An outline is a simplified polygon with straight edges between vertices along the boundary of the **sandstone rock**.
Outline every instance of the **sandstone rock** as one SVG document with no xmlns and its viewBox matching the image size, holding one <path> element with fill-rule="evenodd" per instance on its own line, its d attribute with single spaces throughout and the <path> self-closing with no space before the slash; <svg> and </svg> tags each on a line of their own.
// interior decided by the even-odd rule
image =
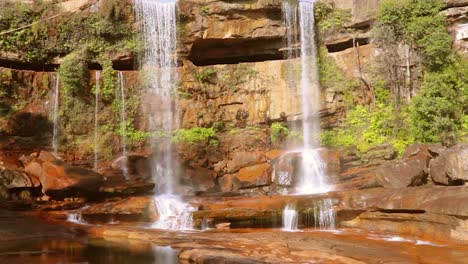
<svg viewBox="0 0 468 264">
<path fill-rule="evenodd" d="M 80 211 L 84 219 L 88 221 L 104 222 L 120 220 L 127 221 L 151 221 L 152 215 L 151 217 L 153 203 L 151 197 L 131 197 L 127 198 L 107 201 L 102 203 L 92 205 Z"/>
<path fill-rule="evenodd" d="M 238 172 L 234 174 L 234 176 L 240 184 L 240 188 L 249 188 L 265 186 L 271 184 L 271 165 L 267 163 L 262 163 L 264 164 L 260 164 L 248 167 L 243 168 Z"/>
<path fill-rule="evenodd" d="M 468 145 L 463 144 L 461 145 L 457 145 L 440 154 L 439 156 L 431 161 L 430 164 L 429 170 L 431 178 L 434 182 L 438 184 L 449 185 L 457 185 L 462 184 L 468 180 Z"/>
<path fill-rule="evenodd" d="M 225 170 L 226 173 L 232 173 L 238 171 L 242 168 L 253 165 L 265 162 L 266 160 L 264 155 L 263 152 L 259 151 L 244 151 L 240 152 L 235 152 L 230 155 L 230 159 L 227 163 Z"/>
<path fill-rule="evenodd" d="M 192 190 L 196 192 L 201 192 L 214 191 L 216 186 L 216 172 L 212 170 L 206 168 L 200 167 L 193 168 L 187 168 L 184 170 L 185 174 L 182 180 L 192 187 Z"/>
<path fill-rule="evenodd" d="M 265 154 L 265 158 L 266 156 L 267 160 L 271 161 L 276 159 L 283 155 L 286 152 L 283 150 L 274 149 L 269 151 L 268 150 Z"/>
<path fill-rule="evenodd" d="M 231 192 L 237 190 L 239 190 L 241 185 L 240 184 L 237 178 L 232 174 L 227 174 L 219 178 L 218 183 L 222 192 Z"/>
<path fill-rule="evenodd" d="M 103 186 L 99 187 L 99 192 L 108 195 L 117 196 L 126 195 L 139 195 L 147 193 L 153 190 L 156 184 L 143 181 L 121 181 L 119 182 L 104 182 Z"/>
<path fill-rule="evenodd" d="M 427 168 L 429 161 L 429 157 L 424 154 L 420 154 L 408 158 L 378 167 L 375 171 L 376 178 L 380 185 L 387 188 L 397 188 L 413 186 L 418 186 L 423 185 L 427 183 Z"/>
<path fill-rule="evenodd" d="M 42 185 L 43 194 L 44 193 L 51 196 L 60 197 L 65 197 L 62 195 L 82 195 L 82 192 L 94 192 L 98 190 L 102 183 L 103 179 L 101 175 L 91 170 L 70 166 L 59 160 L 52 162 L 37 160 L 29 163 L 25 168 L 25 172 L 28 174 L 38 178 Z"/>
</svg>

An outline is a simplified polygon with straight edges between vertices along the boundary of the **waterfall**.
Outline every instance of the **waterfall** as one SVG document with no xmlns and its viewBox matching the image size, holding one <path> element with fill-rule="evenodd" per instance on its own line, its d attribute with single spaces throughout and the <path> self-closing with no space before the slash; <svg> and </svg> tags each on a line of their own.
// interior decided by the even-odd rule
<svg viewBox="0 0 468 264">
<path fill-rule="evenodd" d="M 125 89 L 124 91 L 125 86 L 123 74 L 122 70 L 118 72 L 118 77 L 120 86 L 121 104 L 121 108 L 120 117 L 121 119 L 120 124 L 120 128 L 122 136 L 121 142 L 122 154 L 123 159 L 122 160 L 122 172 L 125 178 L 128 179 L 128 161 L 127 157 L 126 134 L 126 114 L 125 93 Z"/>
<path fill-rule="evenodd" d="M 282 5 L 283 15 L 283 20 L 287 29 L 286 43 L 288 46 L 287 52 L 288 60 L 297 56 L 294 52 L 296 46 L 299 46 L 297 42 L 300 41 L 300 59 L 301 69 L 300 88 L 302 108 L 302 122 L 303 144 L 301 151 L 302 155 L 299 177 L 297 181 L 296 193 L 301 194 L 307 194 L 322 193 L 330 191 L 331 189 L 327 182 L 326 165 L 323 161 L 320 155 L 319 142 L 320 129 L 319 110 L 320 112 L 321 96 L 320 85 L 318 76 L 317 49 L 315 39 L 315 23 L 314 8 L 315 0 L 300 0 L 297 2 L 290 0 L 285 0 Z M 331 200 L 325 200 L 314 207 L 314 214 L 316 226 L 321 229 L 330 227 L 334 228 L 334 214 Z M 297 27 L 299 23 L 299 30 Z"/>
<path fill-rule="evenodd" d="M 53 154 L 57 156 L 58 148 L 58 135 L 59 133 L 58 129 L 59 121 L 59 108 L 60 80 L 58 73 L 56 75 L 56 79 L 54 92 L 54 96 L 53 117 L 53 137 L 52 142 Z"/>
<path fill-rule="evenodd" d="M 284 208 L 282 217 L 283 223 L 283 230 L 288 231 L 297 231 L 298 229 L 298 214 L 294 205 L 293 204 L 289 204 Z"/>
<path fill-rule="evenodd" d="M 314 208 L 314 224 L 316 228 L 323 229 L 335 229 L 335 212 L 333 209 L 333 201 L 330 199 L 323 199 L 316 203 L 316 204 Z"/>
<path fill-rule="evenodd" d="M 156 185 L 156 192 L 155 203 L 160 217 L 153 227 L 168 229 L 187 229 L 193 223 L 186 223 L 187 218 L 185 214 L 190 214 L 190 207 L 182 201 L 176 194 L 178 183 L 177 174 L 173 172 L 175 167 L 172 158 L 172 146 L 169 134 L 177 128 L 176 115 L 178 111 L 176 101 L 172 99 L 176 95 L 174 91 L 177 78 L 176 68 L 177 64 L 176 55 L 176 0 L 135 0 L 136 15 L 141 27 L 145 48 L 145 53 L 142 59 L 142 70 L 149 87 L 147 96 L 148 104 L 151 113 L 149 117 L 149 129 L 165 136 L 154 136 L 151 141 L 153 150 L 152 161 L 152 177 Z"/>
<path fill-rule="evenodd" d="M 95 96 L 95 101 L 94 122 L 94 135 L 93 142 L 94 158 L 94 162 L 93 167 L 95 171 L 97 169 L 98 161 L 98 117 L 99 107 L 99 103 L 100 83 L 99 85 L 100 77 L 100 71 L 96 71 L 95 74 L 95 92 L 94 90 Z"/>
<path fill-rule="evenodd" d="M 291 58 L 295 55 L 294 47 L 298 45 L 297 41 L 300 41 L 301 80 L 300 85 L 302 104 L 302 128 L 303 138 L 301 170 L 296 192 L 302 194 L 322 193 L 330 190 L 326 180 L 326 165 L 322 160 L 320 156 L 319 144 L 320 124 L 319 116 L 320 106 L 320 87 L 318 75 L 317 54 L 317 49 L 315 39 L 315 31 L 314 0 L 306 0 L 298 2 L 286 1 L 282 5 L 284 21 L 287 28 L 287 37 L 286 43 L 288 46 L 287 58 Z"/>
</svg>

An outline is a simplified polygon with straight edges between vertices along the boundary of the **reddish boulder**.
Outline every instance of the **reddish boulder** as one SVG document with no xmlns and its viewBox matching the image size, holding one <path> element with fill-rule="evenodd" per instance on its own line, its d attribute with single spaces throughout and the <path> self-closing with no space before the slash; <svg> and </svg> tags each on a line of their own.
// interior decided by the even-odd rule
<svg viewBox="0 0 468 264">
<path fill-rule="evenodd" d="M 243 168 L 238 172 L 234 174 L 234 176 L 240 184 L 240 188 L 251 188 L 265 186 L 271 184 L 271 165 L 267 163 L 262 163 L 264 164 L 260 164 L 248 167 Z"/>
<path fill-rule="evenodd" d="M 231 173 L 239 171 L 241 168 L 261 163 L 266 162 L 266 159 L 263 152 L 259 151 L 242 151 L 240 152 L 235 152 L 231 154 L 230 159 L 227 163 L 225 170 L 226 173 Z"/>
<path fill-rule="evenodd" d="M 38 178 L 42 185 L 42 192 L 53 197 L 62 197 L 69 195 L 81 195 L 88 192 L 96 192 L 102 184 L 103 178 L 100 174 L 88 169 L 70 166 L 60 160 L 50 161 L 51 156 L 43 153 L 42 157 L 47 160 L 40 160 L 41 154 L 37 159 L 28 163 L 25 168 L 25 172 L 30 175 Z"/>
</svg>

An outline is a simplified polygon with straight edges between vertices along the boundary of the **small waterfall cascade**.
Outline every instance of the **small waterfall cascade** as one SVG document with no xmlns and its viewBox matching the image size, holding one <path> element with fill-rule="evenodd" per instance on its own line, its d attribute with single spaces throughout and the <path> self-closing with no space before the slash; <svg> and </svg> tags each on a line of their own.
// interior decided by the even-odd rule
<svg viewBox="0 0 468 264">
<path fill-rule="evenodd" d="M 301 67 L 300 90 L 302 105 L 302 123 L 303 145 L 300 151 L 302 155 L 299 177 L 298 176 L 295 193 L 300 194 L 306 194 L 325 193 L 332 189 L 327 182 L 326 164 L 322 159 L 320 155 L 320 145 L 319 141 L 320 129 L 320 124 L 319 115 L 321 100 L 321 93 L 318 73 L 317 54 L 317 50 L 315 38 L 315 19 L 314 10 L 315 0 L 301 0 L 297 1 L 285 0 L 282 5 L 283 19 L 287 29 L 286 43 L 288 46 L 288 59 L 296 56 L 294 48 L 300 43 L 300 59 Z M 334 223 L 333 216 L 334 216 L 331 199 L 329 202 L 320 203 L 314 215 L 317 219 L 318 224 L 318 228 L 330 228 Z"/>
<path fill-rule="evenodd" d="M 147 99 L 150 111 L 149 122 L 150 130 L 164 134 L 169 134 L 178 127 L 176 115 L 178 110 L 176 102 L 173 98 L 177 76 L 176 68 L 177 64 L 176 55 L 176 0 L 135 0 L 136 17 L 140 23 L 146 51 L 142 60 L 142 70 L 149 87 Z M 192 226 L 191 219 L 185 214 L 190 214 L 191 208 L 176 195 L 178 184 L 177 174 L 173 172 L 175 167 L 172 158 L 172 145 L 169 136 L 155 137 L 151 140 L 153 149 L 152 162 L 152 179 L 157 184 L 155 202 L 160 218 L 152 227 L 167 229 L 187 229 Z"/>
<path fill-rule="evenodd" d="M 78 224 L 87 224 L 87 223 L 83 218 L 81 213 L 70 213 L 68 214 L 67 215 L 67 221 L 70 222 Z"/>
<path fill-rule="evenodd" d="M 315 228 L 322 229 L 335 229 L 335 212 L 333 209 L 333 201 L 330 199 L 323 199 L 318 202 L 314 208 L 314 222 Z"/>
<path fill-rule="evenodd" d="M 298 229 L 298 214 L 296 210 L 295 205 L 291 204 L 288 204 L 284 209 L 282 214 L 283 214 L 282 218 L 283 224 L 283 230 L 286 231 L 297 231 Z"/>
<path fill-rule="evenodd" d="M 157 210 L 158 210 L 159 218 L 152 226 L 153 228 L 175 230 L 189 230 L 193 229 L 193 224 L 192 213 L 195 209 L 186 203 L 183 202 L 179 196 L 167 194 L 164 194 L 156 197 L 155 202 Z"/>
<path fill-rule="evenodd" d="M 52 144 L 53 154 L 57 156 L 59 142 L 58 144 L 59 128 L 59 108 L 60 88 L 60 80 L 58 72 L 55 76 L 56 76 L 55 81 L 54 93 L 53 98 L 53 133 Z"/>
<path fill-rule="evenodd" d="M 94 170 L 96 170 L 98 165 L 98 139 L 99 135 L 98 131 L 99 125 L 98 119 L 99 115 L 99 106 L 100 80 L 100 76 L 101 72 L 96 70 L 95 75 L 95 92 L 94 90 L 95 96 L 95 100 L 94 121 L 94 132 L 93 143 L 94 159 L 93 166 Z"/>
<path fill-rule="evenodd" d="M 120 128 L 122 136 L 121 140 L 122 158 L 122 172 L 125 178 L 128 179 L 128 165 L 127 152 L 127 148 L 126 127 L 126 118 L 127 120 L 126 113 L 125 92 L 125 82 L 124 78 L 123 73 L 124 72 L 120 71 L 118 73 L 118 78 L 120 86 L 121 105 L 120 114 L 121 121 L 120 122 Z"/>
</svg>

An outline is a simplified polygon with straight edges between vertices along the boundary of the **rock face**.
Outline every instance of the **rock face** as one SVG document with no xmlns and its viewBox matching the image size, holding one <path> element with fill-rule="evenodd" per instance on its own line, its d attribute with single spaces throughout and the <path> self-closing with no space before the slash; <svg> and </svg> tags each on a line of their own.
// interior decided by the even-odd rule
<svg viewBox="0 0 468 264">
<path fill-rule="evenodd" d="M 196 65 L 220 64 L 277 59 L 283 59 L 283 54 L 280 50 L 283 46 L 283 38 L 285 29 L 281 21 L 281 1 L 262 0 L 251 3 L 215 1 L 203 1 L 189 0 L 179 2 L 179 11 L 183 21 L 181 26 L 185 32 L 181 40 L 183 44 L 179 53 L 184 57 L 185 56 Z"/>
<path fill-rule="evenodd" d="M 468 181 L 468 145 L 464 144 L 460 145 L 457 145 L 445 151 L 440 153 L 438 157 L 431 161 L 430 166 L 430 174 L 431 178 L 436 184 L 451 185 L 461 185 Z"/>
</svg>

